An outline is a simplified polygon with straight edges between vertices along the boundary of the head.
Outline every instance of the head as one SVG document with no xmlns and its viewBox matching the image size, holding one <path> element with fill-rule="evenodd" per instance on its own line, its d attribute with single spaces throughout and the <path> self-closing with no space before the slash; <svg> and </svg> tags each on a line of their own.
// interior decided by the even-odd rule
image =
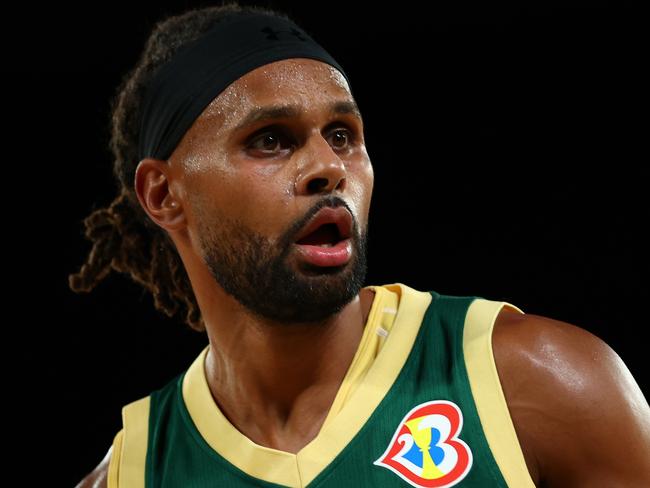
<svg viewBox="0 0 650 488">
<path fill-rule="evenodd" d="M 317 322 L 340 310 L 357 294 L 365 279 L 368 217 L 373 181 L 372 169 L 365 147 L 362 121 L 346 79 L 335 67 L 316 59 L 294 58 L 275 61 L 246 72 L 219 94 L 200 113 L 167 158 L 138 157 L 140 107 L 149 80 L 180 48 L 202 35 L 222 16 L 245 8 L 287 18 L 285 14 L 232 4 L 191 11 L 157 25 L 137 66 L 125 78 L 113 103 L 111 145 L 115 160 L 114 170 L 119 186 L 118 196 L 108 208 L 97 210 L 86 219 L 86 234 L 95 244 L 81 271 L 69 279 L 74 291 L 88 291 L 113 269 L 127 274 L 152 292 L 156 307 L 171 317 L 181 310 L 187 323 L 195 330 L 205 329 L 195 291 L 215 285 L 253 313 L 277 322 Z M 352 253 L 348 263 L 333 267 L 314 266 L 303 259 L 294 241 L 306 222 L 324 206 L 346 208 L 353 216 Z M 280 119 L 250 120 L 249 115 L 272 106 L 284 106 Z"/>
</svg>

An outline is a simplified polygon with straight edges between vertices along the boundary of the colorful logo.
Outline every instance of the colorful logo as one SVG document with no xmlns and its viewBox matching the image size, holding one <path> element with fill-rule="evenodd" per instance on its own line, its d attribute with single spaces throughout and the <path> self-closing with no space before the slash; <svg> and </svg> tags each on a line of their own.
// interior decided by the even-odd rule
<svg viewBox="0 0 650 488">
<path fill-rule="evenodd" d="M 450 487 L 457 484 L 468 474 L 473 462 L 471 450 L 465 442 L 457 437 L 463 426 L 462 412 L 455 403 L 443 399 L 419 404 L 408 412 L 399 424 L 387 449 L 373 464 L 387 468 L 391 470 L 410 484 L 417 487 Z"/>
</svg>

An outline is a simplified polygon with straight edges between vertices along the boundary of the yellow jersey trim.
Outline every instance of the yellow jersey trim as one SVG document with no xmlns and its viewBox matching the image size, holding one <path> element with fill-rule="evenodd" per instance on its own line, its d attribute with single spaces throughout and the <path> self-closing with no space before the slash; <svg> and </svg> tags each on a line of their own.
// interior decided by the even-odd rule
<svg viewBox="0 0 650 488">
<path fill-rule="evenodd" d="M 118 469 L 118 486 L 128 488 L 145 488 L 145 472 L 148 435 L 150 395 L 128 404 L 122 408 L 123 431 L 120 461 Z"/>
<path fill-rule="evenodd" d="M 471 389 L 485 436 L 497 464 L 508 486 L 512 488 L 536 488 L 528 470 L 500 382 L 494 358 L 492 344 L 492 333 L 495 321 L 502 307 L 508 306 L 523 314 L 522 310 L 508 302 L 488 300 L 483 298 L 476 298 L 468 308 L 463 335 L 463 351 Z"/>
<path fill-rule="evenodd" d="M 111 455 L 108 468 L 107 477 L 107 488 L 118 488 L 119 469 L 121 458 L 122 449 L 123 429 L 121 429 L 115 436 L 112 444 Z"/>
<path fill-rule="evenodd" d="M 379 286 L 369 286 L 368 288 L 375 292 L 375 297 L 373 301 L 359 346 L 353 358 L 321 429 L 322 430 L 335 418 L 364 379 L 374 360 L 385 343 L 387 337 L 393 326 L 395 319 L 399 302 L 399 298 L 397 294 Z"/>
<path fill-rule="evenodd" d="M 205 373 L 205 359 L 210 345 L 203 350 L 188 369 L 183 379 L 182 390 L 183 398 L 189 413 L 200 434 L 213 449 L 230 463 L 251 476 L 272 483 L 293 487 L 303 487 L 315 479 L 337 456 L 360 430 L 392 386 L 409 355 L 432 297 L 430 293 L 416 290 L 400 283 L 372 287 L 375 295 L 358 349 L 332 405 L 333 410 L 328 416 L 318 435 L 296 454 L 263 446 L 255 443 L 234 427 L 219 409 L 210 392 Z"/>
</svg>

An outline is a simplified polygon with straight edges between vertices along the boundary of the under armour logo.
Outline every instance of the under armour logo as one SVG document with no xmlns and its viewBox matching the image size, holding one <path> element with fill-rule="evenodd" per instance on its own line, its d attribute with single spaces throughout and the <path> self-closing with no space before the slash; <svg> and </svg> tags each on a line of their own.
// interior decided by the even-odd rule
<svg viewBox="0 0 650 488">
<path fill-rule="evenodd" d="M 294 28 L 290 28 L 289 30 L 276 30 L 270 27 L 264 27 L 261 31 L 266 34 L 266 40 L 280 40 L 280 36 L 284 34 L 292 36 L 302 41 L 307 41 L 308 39 L 298 30 Z"/>
</svg>

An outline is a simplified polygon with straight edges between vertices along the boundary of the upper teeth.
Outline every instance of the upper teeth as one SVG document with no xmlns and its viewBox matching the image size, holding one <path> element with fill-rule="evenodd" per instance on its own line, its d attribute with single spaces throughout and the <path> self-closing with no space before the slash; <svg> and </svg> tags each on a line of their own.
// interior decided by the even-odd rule
<svg viewBox="0 0 650 488">
<path fill-rule="evenodd" d="M 324 243 L 326 244 L 321 244 L 318 246 L 323 247 L 333 247 L 333 244 L 331 243 Z"/>
</svg>

